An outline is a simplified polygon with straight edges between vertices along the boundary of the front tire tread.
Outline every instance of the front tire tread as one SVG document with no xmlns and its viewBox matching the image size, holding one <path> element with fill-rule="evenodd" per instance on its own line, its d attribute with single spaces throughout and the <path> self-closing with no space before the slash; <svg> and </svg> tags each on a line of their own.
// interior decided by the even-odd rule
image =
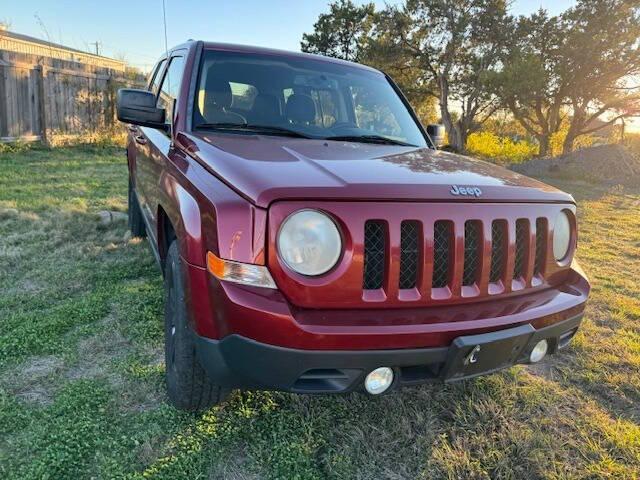
<svg viewBox="0 0 640 480">
<path fill-rule="evenodd" d="M 195 337 L 188 324 L 188 314 L 184 297 L 184 288 L 181 267 L 181 260 L 178 253 L 177 242 L 174 240 L 169 248 L 166 261 L 165 288 L 166 301 L 165 306 L 165 352 L 166 380 L 168 395 L 171 403 L 177 408 L 188 411 L 199 411 L 204 410 L 225 400 L 231 391 L 212 381 L 197 359 Z M 174 328 L 175 333 L 171 333 Z"/>
</svg>

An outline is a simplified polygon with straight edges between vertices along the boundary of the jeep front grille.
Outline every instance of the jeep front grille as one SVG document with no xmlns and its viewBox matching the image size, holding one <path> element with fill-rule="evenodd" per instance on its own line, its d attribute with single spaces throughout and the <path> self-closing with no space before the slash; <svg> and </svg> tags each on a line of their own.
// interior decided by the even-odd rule
<svg viewBox="0 0 640 480">
<path fill-rule="evenodd" d="M 576 206 L 566 203 L 543 203 L 475 202 L 307 201 L 278 201 L 270 208 L 269 221 L 268 265 L 280 290 L 295 307 L 314 309 L 353 309 L 370 310 L 371 317 L 367 321 L 376 322 L 376 308 L 406 308 L 404 320 L 409 324 L 417 317 L 413 308 L 478 303 L 491 299 L 504 299 L 558 286 L 567 280 L 571 266 L 554 261 L 552 252 L 553 220 L 564 210 L 574 211 Z M 277 237 L 280 225 L 295 211 L 310 208 L 320 210 L 333 217 L 342 234 L 343 253 L 335 267 L 324 275 L 312 277 L 295 274 L 285 266 L 277 254 Z M 242 242 L 250 242 L 252 235 L 243 235 Z M 328 323 L 335 321 L 328 313 L 324 320 Z M 254 237 L 254 246 L 260 243 L 260 237 Z M 256 250 L 257 259 L 263 253 Z"/>
<path fill-rule="evenodd" d="M 416 288 L 421 280 L 425 261 L 431 269 L 427 290 L 443 289 L 451 292 L 458 288 L 469 288 L 468 293 L 472 296 L 483 284 L 489 287 L 489 293 L 503 292 L 507 283 L 524 281 L 523 285 L 531 285 L 533 279 L 539 284 L 543 276 L 548 238 L 546 218 L 538 218 L 532 222 L 527 218 L 491 220 L 488 224 L 489 228 L 485 228 L 486 220 L 472 219 L 463 221 L 458 240 L 456 234 L 459 224 L 450 220 L 439 220 L 427 226 L 418 220 L 404 220 L 398 224 L 400 245 L 398 261 L 397 288 L 400 292 Z M 394 257 L 390 260 L 389 236 L 395 233 L 391 231 L 392 226 L 384 220 L 366 221 L 364 235 L 364 259 L 363 290 L 377 290 L 385 288 L 385 279 L 390 278 L 387 269 L 393 268 Z M 461 269 L 456 272 L 456 258 L 461 259 Z M 461 248 L 457 248 L 456 241 L 461 242 Z M 425 239 L 425 231 L 431 232 Z"/>
</svg>

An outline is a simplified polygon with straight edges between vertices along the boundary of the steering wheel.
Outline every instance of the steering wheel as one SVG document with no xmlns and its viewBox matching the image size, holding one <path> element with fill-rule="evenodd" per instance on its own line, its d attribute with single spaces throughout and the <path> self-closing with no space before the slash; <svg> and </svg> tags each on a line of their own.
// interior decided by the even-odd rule
<svg viewBox="0 0 640 480">
<path fill-rule="evenodd" d="M 239 119 L 240 123 L 245 124 L 247 123 L 247 119 L 243 116 L 235 112 L 225 110 L 225 112 L 227 115 L 231 115 L 233 117 L 237 117 L 235 118 Z"/>
</svg>

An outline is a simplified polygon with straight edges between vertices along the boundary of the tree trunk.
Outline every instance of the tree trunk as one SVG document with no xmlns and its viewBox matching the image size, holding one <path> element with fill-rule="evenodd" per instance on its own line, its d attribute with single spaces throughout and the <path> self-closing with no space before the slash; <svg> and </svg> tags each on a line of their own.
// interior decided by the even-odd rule
<svg viewBox="0 0 640 480">
<path fill-rule="evenodd" d="M 453 121 L 449 112 L 447 104 L 441 101 L 440 104 L 441 116 L 448 138 L 449 147 L 450 147 L 457 152 L 463 152 L 466 148 L 466 144 L 468 133 L 467 129 L 464 128 L 460 121 Z"/>
<path fill-rule="evenodd" d="M 586 112 L 580 107 L 575 100 L 573 103 L 573 116 L 565 139 L 563 143 L 563 155 L 570 153 L 573 151 L 576 138 L 580 135 L 580 133 L 584 128 L 587 122 L 586 119 Z"/>
<path fill-rule="evenodd" d="M 455 141 L 452 145 L 456 152 L 463 153 L 466 149 L 466 144 L 468 136 L 468 132 L 458 121 L 454 127 L 455 137 Z"/>
<path fill-rule="evenodd" d="M 549 155 L 550 143 L 550 136 L 547 134 L 543 134 L 536 136 L 536 138 L 539 144 L 539 149 L 538 156 L 541 157 L 545 157 Z"/>
<path fill-rule="evenodd" d="M 464 151 L 466 144 L 466 132 L 461 129 L 460 121 L 454 122 L 448 107 L 448 98 L 449 86 L 446 76 L 441 76 L 438 78 L 439 84 L 439 102 L 441 118 L 446 130 L 450 147 L 457 152 L 460 152 Z"/>
<path fill-rule="evenodd" d="M 466 147 L 467 133 L 461 126 L 459 122 L 451 123 L 453 122 L 444 122 L 448 137 L 449 147 L 458 152 L 464 152 Z"/>
<path fill-rule="evenodd" d="M 577 137 L 575 129 L 571 126 L 568 131 L 565 139 L 563 143 L 563 149 L 562 151 L 563 155 L 566 154 L 571 153 L 573 150 L 576 137 Z"/>
</svg>

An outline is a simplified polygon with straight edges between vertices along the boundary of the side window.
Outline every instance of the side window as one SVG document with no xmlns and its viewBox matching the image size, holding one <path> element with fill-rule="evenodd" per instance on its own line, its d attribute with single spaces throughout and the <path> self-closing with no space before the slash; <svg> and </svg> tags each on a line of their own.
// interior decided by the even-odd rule
<svg viewBox="0 0 640 480">
<path fill-rule="evenodd" d="M 159 62 L 155 70 L 154 69 L 153 75 L 149 84 L 148 90 L 156 94 L 157 94 L 160 82 L 162 78 L 162 73 L 167 60 L 164 59 Z"/>
<path fill-rule="evenodd" d="M 181 82 L 183 74 L 184 58 L 179 56 L 177 56 L 172 58 L 163 79 L 160 90 L 158 94 L 157 106 L 165 109 L 166 113 L 166 122 L 170 123 L 173 117 L 173 109 L 175 101 L 178 97 Z"/>
</svg>

